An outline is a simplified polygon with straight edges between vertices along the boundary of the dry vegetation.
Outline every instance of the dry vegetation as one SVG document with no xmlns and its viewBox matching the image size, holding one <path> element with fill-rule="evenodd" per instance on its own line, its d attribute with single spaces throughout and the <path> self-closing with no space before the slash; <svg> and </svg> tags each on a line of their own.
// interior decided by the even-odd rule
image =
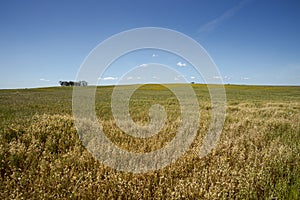
<svg viewBox="0 0 300 200">
<path fill-rule="evenodd" d="M 199 99 L 201 114 L 200 127 L 197 138 L 188 151 L 174 163 L 162 169 L 142 174 L 136 174 L 120 172 L 103 165 L 93 158 L 82 145 L 76 131 L 71 113 L 72 93 L 71 88 L 55 88 L 0 91 L 0 174 L 0 199 L 42 199 L 55 198 L 122 199 L 300 199 L 300 130 L 299 126 L 300 110 L 300 87 L 266 87 L 244 86 L 227 86 L 227 116 L 222 135 L 218 145 L 211 154 L 201 159 L 197 155 L 203 137 L 209 125 L 209 119 L 211 107 L 206 87 L 202 85 L 192 85 Z M 110 109 L 110 96 L 113 87 L 103 87 L 98 89 L 96 103 L 97 113 L 107 135 L 113 142 L 122 148 L 137 152 L 149 152 L 163 147 L 176 133 L 176 119 L 178 120 L 178 103 L 173 95 L 165 88 L 152 85 L 141 87 L 133 96 L 130 105 L 133 119 L 139 123 L 148 123 L 148 109 L 153 102 L 165 104 L 168 115 L 168 119 L 171 123 L 157 136 L 144 140 L 134 138 L 123 133 L 115 126 Z"/>
</svg>

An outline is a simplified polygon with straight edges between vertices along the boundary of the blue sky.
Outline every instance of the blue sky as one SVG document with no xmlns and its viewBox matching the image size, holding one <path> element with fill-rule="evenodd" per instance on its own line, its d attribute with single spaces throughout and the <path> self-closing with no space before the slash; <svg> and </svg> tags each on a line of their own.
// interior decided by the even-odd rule
<svg viewBox="0 0 300 200">
<path fill-rule="evenodd" d="M 32 1 L 0 0 L 0 88 L 15 88 L 57 86 L 59 80 L 74 80 L 81 64 L 92 49 L 104 40 L 115 34 L 130 29 L 142 27 L 160 27 L 172 29 L 181 32 L 194 39 L 206 49 L 218 67 L 225 83 L 238 84 L 283 85 L 300 85 L 300 2 L 288 0 L 284 1 L 270 0 L 217 0 L 127 0 L 75 1 L 67 0 Z M 145 63 L 157 62 L 170 65 L 184 75 L 188 81 L 202 81 L 194 77 L 190 65 L 183 60 L 159 51 L 146 50 L 119 60 L 120 66 L 130 62 L 130 67 Z M 122 70 L 117 65 L 101 77 L 101 84 L 113 84 L 120 78 Z"/>
</svg>

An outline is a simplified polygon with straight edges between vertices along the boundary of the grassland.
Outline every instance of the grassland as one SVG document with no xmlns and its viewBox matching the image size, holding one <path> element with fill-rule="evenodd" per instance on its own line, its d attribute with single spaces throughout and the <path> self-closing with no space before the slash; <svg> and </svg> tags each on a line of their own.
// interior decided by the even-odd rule
<svg viewBox="0 0 300 200">
<path fill-rule="evenodd" d="M 209 94 L 205 85 L 192 84 L 198 98 L 201 112 L 200 127 L 196 138 L 188 151 L 174 163 L 162 169 L 142 174 L 135 174 L 117 171 L 100 163 L 90 155 L 81 143 L 77 134 L 72 115 L 72 88 L 68 87 L 13 90 L 0 90 L 0 199 L 47 199 L 51 198 L 124 199 L 300 199 L 300 193 L 300 91 L 300 87 L 244 86 L 226 85 L 227 101 L 226 120 L 220 140 L 216 148 L 207 156 L 201 159 L 196 155 L 209 125 L 211 107 Z M 101 87 L 97 89 L 96 98 L 96 112 L 106 134 L 115 144 L 126 150 L 136 152 L 148 152 L 161 148 L 171 140 L 176 133 L 179 109 L 179 105 L 174 95 L 166 88 L 156 85 L 145 85 L 135 92 L 130 101 L 130 112 L 134 121 L 143 124 L 149 122 L 148 110 L 153 103 L 161 103 L 166 109 L 169 123 L 157 136 L 144 140 L 134 138 L 125 134 L 116 127 L 110 108 L 111 95 L 113 87 Z M 170 87 L 180 87 L 180 85 L 173 85 Z M 121 86 L 125 88 L 131 86 Z"/>
</svg>

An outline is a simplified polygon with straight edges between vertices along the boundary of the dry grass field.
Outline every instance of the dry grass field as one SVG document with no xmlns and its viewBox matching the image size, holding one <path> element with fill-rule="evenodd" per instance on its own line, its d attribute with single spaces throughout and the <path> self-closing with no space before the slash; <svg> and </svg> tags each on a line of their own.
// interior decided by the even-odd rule
<svg viewBox="0 0 300 200">
<path fill-rule="evenodd" d="M 211 105 L 208 91 L 205 85 L 192 84 L 198 98 L 201 112 L 200 127 L 196 138 L 188 151 L 174 163 L 162 169 L 141 174 L 121 172 L 106 166 L 97 161 L 83 146 L 77 134 L 72 115 L 72 88 L 68 87 L 12 90 L 0 90 L 0 199 L 159 199 L 300 199 L 300 87 L 244 86 L 226 85 L 227 100 L 226 119 L 221 137 L 217 146 L 209 155 L 200 159 L 197 154 L 210 123 L 210 117 Z M 112 86 L 98 87 L 96 95 L 96 113 L 108 138 L 121 148 L 130 151 L 143 153 L 159 149 L 165 146 L 175 135 L 178 124 L 180 107 L 176 98 L 167 88 L 157 85 L 145 85 L 138 89 L 133 95 L 130 102 L 130 112 L 133 119 L 136 123 L 145 124 L 149 122 L 148 110 L 153 103 L 160 103 L 165 107 L 168 123 L 159 134 L 147 139 L 139 139 L 125 134 L 115 124 L 110 107 L 111 94 L 113 90 Z M 180 85 L 172 85 L 169 87 L 180 87 Z M 125 88 L 131 86 L 119 86 Z"/>
</svg>

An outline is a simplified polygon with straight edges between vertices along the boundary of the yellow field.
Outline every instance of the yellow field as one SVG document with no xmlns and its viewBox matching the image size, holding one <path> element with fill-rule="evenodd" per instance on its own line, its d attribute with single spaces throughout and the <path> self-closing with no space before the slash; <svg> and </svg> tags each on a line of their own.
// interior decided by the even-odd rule
<svg viewBox="0 0 300 200">
<path fill-rule="evenodd" d="M 300 199 L 300 193 L 300 87 L 242 86 L 226 85 L 227 98 L 226 119 L 222 134 L 217 146 L 209 155 L 200 159 L 197 154 L 202 143 L 203 138 L 209 128 L 211 106 L 208 92 L 206 86 L 194 84 L 193 86 L 198 98 L 201 112 L 200 125 L 197 136 L 189 150 L 174 163 L 162 169 L 141 174 L 136 174 L 118 171 L 100 163 L 85 149 L 78 137 L 72 115 L 72 88 L 54 88 L 11 90 L 0 90 L 0 170 L 1 174 L 0 187 L 0 199 L 46 199 L 50 198 L 109 199 Z M 133 119 L 136 123 L 145 124 L 149 122 L 148 110 L 153 103 L 160 103 L 166 108 L 168 123 L 159 134 L 147 139 L 139 139 L 125 134 L 116 126 L 110 108 L 110 99 L 113 87 L 98 87 L 96 97 L 96 113 L 106 135 L 110 140 L 121 148 L 130 151 L 142 153 L 149 152 L 162 148 L 174 137 L 180 120 L 179 111 L 180 107 L 174 95 L 164 87 L 156 85 L 145 85 L 135 92 L 130 101 L 130 112 Z M 169 87 L 179 87 L 177 84 Z"/>
</svg>

